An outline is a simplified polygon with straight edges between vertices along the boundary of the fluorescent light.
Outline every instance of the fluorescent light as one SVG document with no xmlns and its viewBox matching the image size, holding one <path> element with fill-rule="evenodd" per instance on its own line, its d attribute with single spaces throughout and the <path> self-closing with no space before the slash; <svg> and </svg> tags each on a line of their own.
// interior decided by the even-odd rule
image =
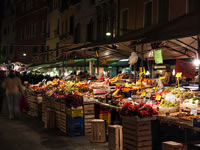
<svg viewBox="0 0 200 150">
<path fill-rule="evenodd" d="M 118 61 L 124 62 L 122 61 L 129 61 L 129 59 L 122 59 Z"/>
<path fill-rule="evenodd" d="M 174 77 L 175 75 L 175 69 L 173 69 L 172 74 Z"/>
<path fill-rule="evenodd" d="M 110 37 L 108 36 L 111 36 L 111 34 L 112 33 L 108 32 L 107 31 L 106 36 Z"/>
<path fill-rule="evenodd" d="M 148 70 L 145 75 L 150 75 L 150 72 Z"/>
<path fill-rule="evenodd" d="M 194 66 L 199 66 L 200 64 L 200 60 L 198 59 L 196 59 L 192 62 L 196 65 Z"/>
</svg>

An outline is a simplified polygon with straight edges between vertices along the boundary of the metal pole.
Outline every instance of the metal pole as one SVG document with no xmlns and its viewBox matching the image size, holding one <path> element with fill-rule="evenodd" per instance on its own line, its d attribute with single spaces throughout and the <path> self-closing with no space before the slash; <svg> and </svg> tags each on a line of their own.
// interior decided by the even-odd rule
<svg viewBox="0 0 200 150">
<path fill-rule="evenodd" d="M 134 81 L 136 84 L 136 76 L 137 76 L 136 72 L 137 64 L 134 64 L 134 73 L 135 71 Z M 134 52 L 136 52 L 136 46 L 134 46 Z"/>
<path fill-rule="evenodd" d="M 198 49 L 198 60 L 200 56 L 200 39 L 199 35 L 197 35 Z M 198 76 L 199 82 L 198 81 L 199 87 L 199 91 L 200 89 L 200 66 L 199 64 L 198 72 Z"/>
<path fill-rule="evenodd" d="M 141 52 L 142 50 L 142 55 L 141 60 L 142 58 L 141 62 L 142 68 L 142 73 L 144 71 L 143 68 L 144 64 L 143 60 L 144 62 L 144 52 L 143 54 L 144 49 L 144 45 L 142 43 Z"/>
</svg>

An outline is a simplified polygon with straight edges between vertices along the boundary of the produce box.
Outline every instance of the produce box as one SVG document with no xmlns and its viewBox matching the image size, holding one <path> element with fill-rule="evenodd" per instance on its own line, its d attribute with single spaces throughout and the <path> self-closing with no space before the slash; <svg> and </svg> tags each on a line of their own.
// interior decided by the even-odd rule
<svg viewBox="0 0 200 150">
<path fill-rule="evenodd" d="M 140 118 L 136 116 L 137 117 L 130 117 L 124 116 L 122 117 L 123 133 L 123 142 L 124 150 L 152 150 L 152 140 L 151 123 L 152 117 Z"/>
<path fill-rule="evenodd" d="M 69 108 L 66 109 L 67 114 L 72 117 L 82 117 L 83 115 L 83 108 L 84 107 L 80 106 L 76 108 L 73 107 Z"/>
</svg>

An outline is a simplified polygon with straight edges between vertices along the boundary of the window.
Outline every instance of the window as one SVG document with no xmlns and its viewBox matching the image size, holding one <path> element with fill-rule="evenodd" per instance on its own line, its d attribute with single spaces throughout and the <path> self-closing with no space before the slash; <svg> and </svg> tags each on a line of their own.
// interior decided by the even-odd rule
<svg viewBox="0 0 200 150">
<path fill-rule="evenodd" d="M 45 46 L 42 45 L 41 48 L 41 52 L 45 52 Z"/>
<path fill-rule="evenodd" d="M 46 61 L 49 61 L 49 46 L 47 46 L 47 52 Z"/>
<path fill-rule="evenodd" d="M 81 35 L 80 31 L 81 27 L 80 29 L 80 24 L 79 22 L 76 26 L 75 32 L 75 36 L 74 41 L 76 43 L 80 43 L 80 33 Z"/>
<path fill-rule="evenodd" d="M 60 32 L 60 19 L 58 19 L 57 22 L 57 34 L 61 33 Z"/>
<path fill-rule="evenodd" d="M 62 30 L 61 28 L 62 36 L 64 33 L 64 22 L 62 20 L 62 28 L 61 26 Z"/>
<path fill-rule="evenodd" d="M 58 8 L 58 0 L 53 0 L 53 8 L 56 9 Z"/>
<path fill-rule="evenodd" d="M 189 13 L 191 13 L 199 10 L 200 4 L 200 0 L 188 0 L 189 5 L 188 10 L 189 8 Z"/>
<path fill-rule="evenodd" d="M 72 35 L 73 35 L 74 25 L 74 16 L 70 16 L 70 27 L 69 31 L 70 29 L 69 34 Z"/>
<path fill-rule="evenodd" d="M 145 8 L 144 13 L 144 27 L 150 26 L 152 23 L 152 1 L 148 1 L 150 2 L 146 2 L 144 5 L 144 10 Z"/>
<path fill-rule="evenodd" d="M 13 46 L 11 44 L 10 51 L 11 56 L 13 53 Z"/>
<path fill-rule="evenodd" d="M 56 57 L 60 56 L 59 55 L 59 43 L 56 43 Z"/>
<path fill-rule="evenodd" d="M 46 30 L 46 24 L 45 20 L 42 20 L 42 34 L 44 34 Z"/>
<path fill-rule="evenodd" d="M 65 33 L 69 32 L 68 31 L 68 22 L 66 18 L 65 25 Z"/>
<path fill-rule="evenodd" d="M 32 50 L 32 55 L 37 55 L 38 50 L 37 47 L 34 47 Z"/>
<path fill-rule="evenodd" d="M 35 37 L 37 34 L 37 24 L 32 24 L 31 27 L 31 31 L 32 35 L 31 33 L 32 37 Z"/>
<path fill-rule="evenodd" d="M 128 9 L 124 10 L 123 10 L 121 15 L 122 17 L 121 27 L 122 33 L 126 33 L 128 29 Z"/>
<path fill-rule="evenodd" d="M 87 39 L 88 41 L 92 41 L 93 39 L 93 20 L 90 20 L 89 24 L 87 26 Z"/>
<path fill-rule="evenodd" d="M 95 0 L 90 0 L 90 4 L 93 5 L 95 4 Z"/>
<path fill-rule="evenodd" d="M 164 23 L 168 21 L 169 17 L 169 0 L 159 0 L 158 16 L 158 23 Z"/>
<path fill-rule="evenodd" d="M 7 33 L 7 29 L 5 27 L 3 33 L 4 31 L 4 35 L 8 34 Z"/>
<path fill-rule="evenodd" d="M 50 35 L 50 22 L 48 22 L 48 29 L 47 34 L 48 32 L 47 36 L 49 39 Z"/>
</svg>

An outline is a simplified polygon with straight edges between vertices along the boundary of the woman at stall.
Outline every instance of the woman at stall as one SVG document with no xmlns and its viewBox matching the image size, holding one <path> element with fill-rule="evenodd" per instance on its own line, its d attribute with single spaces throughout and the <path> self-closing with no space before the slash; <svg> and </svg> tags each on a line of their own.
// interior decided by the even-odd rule
<svg viewBox="0 0 200 150">
<path fill-rule="evenodd" d="M 6 95 L 7 99 L 9 115 L 9 119 L 14 119 L 15 117 L 19 117 L 19 102 L 20 94 L 23 95 L 24 95 L 23 87 L 21 81 L 16 75 L 14 71 L 10 71 L 10 72 L 7 78 L 3 81 L 2 86 L 5 90 Z"/>
<path fill-rule="evenodd" d="M 164 76 L 165 78 L 163 79 L 163 83 L 165 86 L 169 86 L 170 84 L 170 77 L 171 75 L 169 70 L 167 70 L 164 72 Z"/>
</svg>

